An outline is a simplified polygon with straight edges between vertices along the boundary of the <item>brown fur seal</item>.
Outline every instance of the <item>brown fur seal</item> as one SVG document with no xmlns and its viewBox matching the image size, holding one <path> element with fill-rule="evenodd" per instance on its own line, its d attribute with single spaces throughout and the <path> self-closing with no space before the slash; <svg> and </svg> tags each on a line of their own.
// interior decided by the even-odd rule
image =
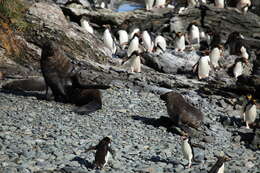
<svg viewBox="0 0 260 173">
<path fill-rule="evenodd" d="M 41 68 L 45 82 L 35 80 L 35 79 L 20 80 L 11 82 L 3 86 L 4 89 L 12 90 L 33 91 L 39 91 L 39 88 L 46 88 L 46 98 L 49 99 L 50 94 L 48 88 L 50 88 L 54 97 L 55 101 L 70 103 L 74 104 L 77 106 L 74 111 L 81 114 L 87 114 L 95 111 L 101 109 L 102 105 L 101 92 L 97 89 L 106 89 L 110 86 L 103 85 L 99 85 L 85 84 L 81 83 L 79 70 L 76 70 L 76 66 L 73 65 L 58 46 L 53 43 L 48 41 L 43 45 L 42 50 L 41 64 Z"/>
<path fill-rule="evenodd" d="M 185 100 L 182 95 L 173 91 L 171 91 L 160 96 L 160 98 L 166 102 L 167 110 L 168 113 L 170 117 L 173 121 L 177 123 L 177 125 L 185 124 L 194 128 L 198 128 L 201 124 L 203 120 L 203 114 L 197 109 L 185 101 Z"/>
</svg>

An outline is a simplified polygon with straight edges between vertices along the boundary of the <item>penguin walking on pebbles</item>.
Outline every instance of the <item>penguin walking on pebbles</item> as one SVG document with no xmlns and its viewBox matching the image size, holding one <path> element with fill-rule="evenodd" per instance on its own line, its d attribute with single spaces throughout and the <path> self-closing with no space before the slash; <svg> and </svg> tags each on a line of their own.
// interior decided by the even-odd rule
<svg viewBox="0 0 260 173">
<path fill-rule="evenodd" d="M 167 47 L 166 41 L 164 37 L 160 35 L 158 35 L 155 39 L 155 52 L 158 53 L 162 53 L 166 51 L 166 45 Z"/>
<path fill-rule="evenodd" d="M 93 28 L 86 19 L 85 17 L 82 17 L 81 21 L 80 19 L 81 27 L 82 27 L 88 32 L 92 34 L 94 34 L 94 29 Z"/>
<path fill-rule="evenodd" d="M 106 28 L 103 34 L 103 40 L 106 47 L 110 49 L 113 54 L 117 53 L 116 52 L 116 45 L 112 36 L 109 30 L 109 28 Z"/>
<path fill-rule="evenodd" d="M 147 11 L 151 11 L 153 7 L 154 1 L 155 0 L 144 0 L 145 2 L 146 9 Z"/>
<path fill-rule="evenodd" d="M 114 155 L 114 151 L 111 148 L 111 139 L 108 137 L 104 137 L 99 143 L 99 144 L 86 150 L 86 152 L 90 151 L 91 150 L 96 150 L 94 163 L 94 168 L 98 169 L 102 169 L 107 163 L 111 155 L 113 156 Z"/>
<path fill-rule="evenodd" d="M 199 59 L 199 60 L 193 67 L 193 71 L 195 74 L 196 72 L 199 80 L 208 78 L 209 77 L 209 73 L 211 69 L 210 66 L 210 57 L 207 55 L 203 56 Z"/>
<path fill-rule="evenodd" d="M 131 73 L 137 72 L 136 73 L 142 72 L 141 71 L 141 60 L 140 55 L 138 51 L 136 51 L 132 52 L 132 53 L 127 60 L 123 61 L 123 65 L 128 68 L 129 68 Z"/>
<path fill-rule="evenodd" d="M 185 47 L 186 49 L 185 42 L 185 34 L 180 32 L 177 32 L 175 38 L 174 42 L 175 50 L 180 51 L 184 51 Z"/>
<path fill-rule="evenodd" d="M 219 156 L 217 161 L 210 170 L 209 173 L 224 173 L 224 163 L 229 160 L 230 160 L 228 157 L 224 156 L 220 157 Z"/>
<path fill-rule="evenodd" d="M 247 97 L 248 101 L 245 107 L 244 108 L 244 120 L 246 123 L 246 128 L 250 129 L 248 128 L 250 128 L 249 125 L 250 124 L 254 123 L 254 122 L 256 118 L 257 113 L 256 110 L 256 100 L 253 99 L 251 95 L 250 95 L 248 96 Z"/>
<path fill-rule="evenodd" d="M 188 166 L 186 167 L 190 168 L 192 163 L 192 158 L 193 160 L 194 154 L 193 149 L 190 142 L 190 138 L 187 136 L 183 136 L 181 137 L 182 141 L 181 146 L 184 158 L 187 160 L 188 160 Z"/>
</svg>

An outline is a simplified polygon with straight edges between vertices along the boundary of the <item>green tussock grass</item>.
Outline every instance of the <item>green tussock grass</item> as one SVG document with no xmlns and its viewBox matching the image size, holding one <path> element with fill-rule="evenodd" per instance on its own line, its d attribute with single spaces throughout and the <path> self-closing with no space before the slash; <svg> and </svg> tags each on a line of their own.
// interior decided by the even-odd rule
<svg viewBox="0 0 260 173">
<path fill-rule="evenodd" d="M 24 20 L 24 16 L 26 11 L 26 5 L 21 1 L 23 0 L 0 0 L 0 20 L 2 20 L 2 22 L 7 23 L 14 29 L 20 31 L 26 30 L 26 29 L 28 26 L 27 22 Z"/>
</svg>

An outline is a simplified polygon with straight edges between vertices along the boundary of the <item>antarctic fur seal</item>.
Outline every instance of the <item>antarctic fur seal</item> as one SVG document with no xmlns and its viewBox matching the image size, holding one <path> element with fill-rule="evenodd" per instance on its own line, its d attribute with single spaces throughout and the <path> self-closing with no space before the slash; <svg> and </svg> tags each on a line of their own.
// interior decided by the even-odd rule
<svg viewBox="0 0 260 173">
<path fill-rule="evenodd" d="M 176 92 L 172 91 L 171 91 L 161 95 L 160 94 L 160 98 L 164 101 L 166 102 L 167 110 L 168 113 L 171 119 L 178 125 L 184 124 L 194 128 L 198 128 L 202 123 L 204 115 L 203 116 L 202 112 L 197 109 L 187 102 L 185 100 L 182 95 Z"/>
</svg>

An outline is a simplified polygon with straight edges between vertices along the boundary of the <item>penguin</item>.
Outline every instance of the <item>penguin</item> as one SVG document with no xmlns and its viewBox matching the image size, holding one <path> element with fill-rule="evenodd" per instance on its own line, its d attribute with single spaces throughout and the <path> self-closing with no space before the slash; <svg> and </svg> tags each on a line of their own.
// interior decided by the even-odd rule
<svg viewBox="0 0 260 173">
<path fill-rule="evenodd" d="M 108 160 L 112 154 L 113 157 L 114 153 L 114 152 L 111 148 L 111 139 L 109 137 L 105 137 L 100 141 L 98 145 L 89 148 L 85 151 L 87 152 L 91 150 L 96 150 L 94 163 L 93 164 L 95 169 L 101 169 L 107 164 Z"/>
<path fill-rule="evenodd" d="M 116 52 L 116 45 L 112 36 L 108 28 L 106 28 L 103 34 L 103 39 L 105 46 L 109 48 L 114 55 Z"/>
<path fill-rule="evenodd" d="M 195 74 L 196 72 L 199 80 L 208 78 L 209 77 L 209 73 L 211 68 L 210 67 L 210 57 L 207 55 L 203 55 L 205 56 L 202 56 L 199 60 L 193 67 L 193 71 Z"/>
<path fill-rule="evenodd" d="M 92 34 L 94 34 L 94 29 L 93 28 L 86 19 L 85 17 L 82 17 L 80 21 L 81 25 L 81 27 L 82 27 L 88 32 Z"/>
<path fill-rule="evenodd" d="M 174 42 L 175 50 L 180 51 L 184 51 L 185 47 L 186 49 L 185 42 L 185 34 L 180 32 L 177 32 L 176 35 Z"/>
<path fill-rule="evenodd" d="M 190 142 L 190 138 L 187 136 L 183 136 L 181 137 L 182 141 L 181 146 L 184 158 L 187 160 L 188 160 L 188 166 L 186 167 L 191 168 L 192 161 L 194 156 L 194 152 Z"/>
<path fill-rule="evenodd" d="M 139 28 L 135 28 L 131 31 L 133 32 L 130 32 L 129 36 L 129 40 L 131 40 L 134 36 L 135 35 L 137 34 L 138 36 L 140 32 L 140 29 Z"/>
<path fill-rule="evenodd" d="M 154 1 L 155 0 L 144 0 L 145 2 L 146 9 L 147 11 L 151 11 L 153 7 Z"/>
<path fill-rule="evenodd" d="M 131 73 L 135 73 L 133 72 L 140 73 L 141 71 L 141 60 L 139 52 L 135 50 L 128 58 L 127 60 L 123 61 L 123 63 L 124 67 L 125 67 L 129 68 Z"/>
<path fill-rule="evenodd" d="M 229 160 L 230 160 L 228 157 L 224 156 L 220 157 L 219 156 L 217 161 L 210 170 L 209 173 L 224 173 L 224 163 Z"/>
<path fill-rule="evenodd" d="M 218 8 L 224 8 L 225 4 L 225 0 L 215 0 L 214 3 L 215 7 Z"/>
<path fill-rule="evenodd" d="M 129 58 L 134 51 L 138 51 L 139 53 L 139 39 L 138 35 L 135 34 L 133 38 L 132 39 L 131 41 L 130 39 L 130 43 L 127 51 L 127 55 Z"/>
<path fill-rule="evenodd" d="M 241 50 L 240 48 L 242 58 L 244 58 L 248 60 L 249 56 L 245 47 L 243 46 L 242 45 Z"/>
<path fill-rule="evenodd" d="M 199 24 L 195 21 L 194 21 L 190 23 L 187 29 L 188 33 L 188 39 L 191 45 L 192 44 L 199 44 L 200 42 L 200 33 L 198 25 Z"/>
<path fill-rule="evenodd" d="M 143 45 L 147 52 L 151 53 L 153 49 L 154 43 L 153 43 L 149 34 L 147 31 L 143 31 L 142 35 Z"/>
<path fill-rule="evenodd" d="M 155 8 L 164 8 L 165 6 L 166 0 L 155 0 Z"/>
<path fill-rule="evenodd" d="M 243 45 L 245 48 L 245 45 L 243 37 L 241 33 L 236 31 L 231 33 L 230 33 L 227 40 L 224 45 L 224 47 L 229 49 L 229 54 L 231 55 L 235 55 L 240 56 L 241 54 L 241 49 Z"/>
<path fill-rule="evenodd" d="M 246 59 L 242 58 L 237 58 L 235 61 L 233 68 L 233 74 L 236 79 L 241 75 L 243 74 L 243 65 L 247 63 Z"/>
<path fill-rule="evenodd" d="M 198 1 L 196 0 L 186 0 L 186 7 L 195 7 L 197 5 Z"/>
<path fill-rule="evenodd" d="M 160 35 L 158 35 L 155 39 L 155 52 L 158 53 L 162 53 L 166 51 L 166 45 L 167 47 L 166 41 L 164 37 Z"/>
<path fill-rule="evenodd" d="M 242 13 L 246 13 L 248 10 L 248 9 L 251 5 L 251 0 L 239 0 L 237 4 L 236 3 L 236 8 L 242 12 Z"/>
<path fill-rule="evenodd" d="M 125 49 L 127 45 L 129 40 L 127 31 L 123 30 L 120 30 L 117 32 L 119 36 L 119 43 L 122 49 Z"/>
<path fill-rule="evenodd" d="M 224 50 L 224 47 L 222 45 L 218 45 L 218 46 L 213 48 L 210 53 L 209 58 L 210 56 L 210 62 L 213 68 L 216 69 L 219 67 L 219 63 L 218 62 L 220 58 L 221 57 Z"/>
<path fill-rule="evenodd" d="M 244 120 L 246 123 L 246 128 L 250 129 L 248 128 L 250 128 L 249 125 L 250 124 L 254 123 L 254 122 L 256 118 L 257 113 L 256 110 L 256 100 L 253 99 L 251 95 L 250 95 L 246 97 L 248 98 L 247 99 L 248 101 L 244 108 Z"/>
</svg>

